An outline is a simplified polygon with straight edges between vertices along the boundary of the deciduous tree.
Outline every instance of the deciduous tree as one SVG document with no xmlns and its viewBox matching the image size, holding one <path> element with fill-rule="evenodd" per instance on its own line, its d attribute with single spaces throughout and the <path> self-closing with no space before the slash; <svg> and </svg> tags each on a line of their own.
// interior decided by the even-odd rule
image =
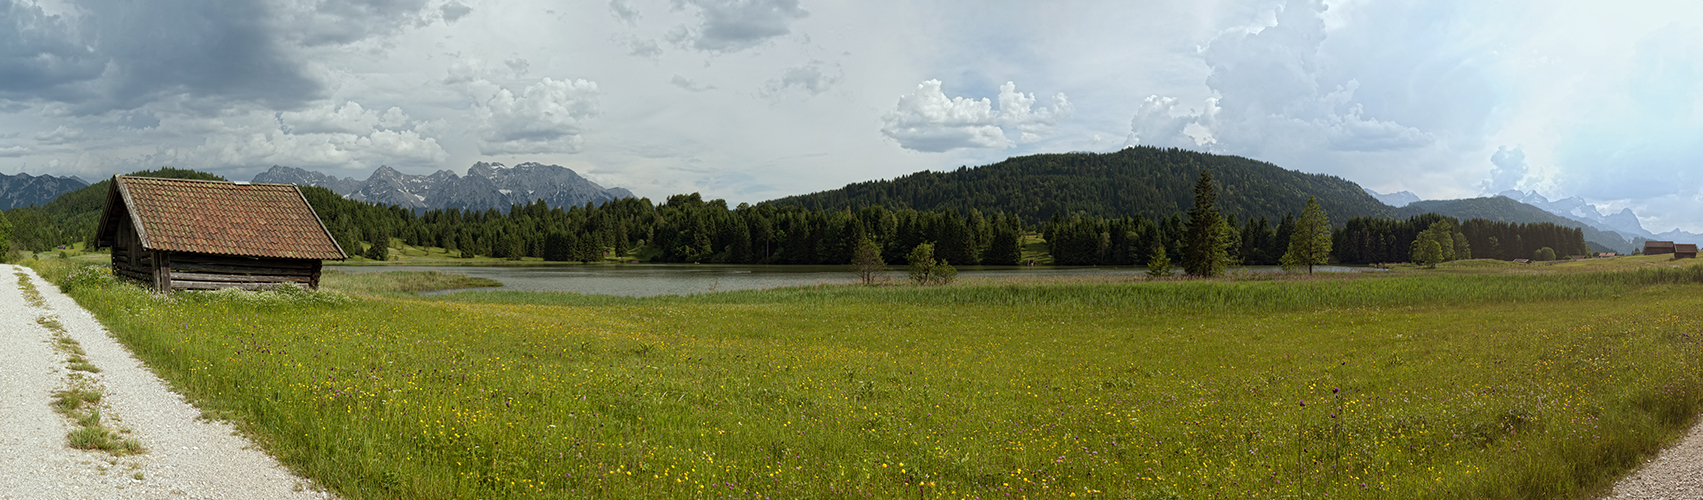
<svg viewBox="0 0 1703 500">
<path fill-rule="evenodd" d="M 886 267 L 881 257 L 881 249 L 874 241 L 868 238 L 864 238 L 858 244 L 854 251 L 852 259 L 852 272 L 858 276 L 861 282 L 866 285 L 874 284 L 880 272 L 884 271 Z"/>
<path fill-rule="evenodd" d="M 1296 270 L 1304 266 L 1310 275 L 1316 266 L 1328 263 L 1332 247 L 1331 225 L 1327 216 L 1315 198 L 1310 197 L 1295 225 L 1288 249 L 1280 261 L 1285 270 Z"/>
</svg>

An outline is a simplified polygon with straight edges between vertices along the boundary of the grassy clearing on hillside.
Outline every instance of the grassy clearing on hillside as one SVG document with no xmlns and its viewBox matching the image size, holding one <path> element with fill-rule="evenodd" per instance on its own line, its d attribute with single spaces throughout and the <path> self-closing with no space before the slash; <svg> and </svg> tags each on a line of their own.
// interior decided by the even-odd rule
<svg viewBox="0 0 1703 500">
<path fill-rule="evenodd" d="M 302 293 L 264 301 L 190 292 L 163 298 L 94 273 L 57 279 L 140 357 L 208 413 L 231 418 L 292 467 L 350 497 L 738 498 L 1249 498 L 1295 497 L 1414 498 L 1587 498 L 1684 430 L 1703 407 L 1702 269 L 1494 276 L 1432 273 L 1333 279 L 1103 284 L 970 284 L 947 287 L 821 287 L 640 299 L 543 294 L 460 294 L 451 303 L 413 298 L 321 299 Z"/>
</svg>

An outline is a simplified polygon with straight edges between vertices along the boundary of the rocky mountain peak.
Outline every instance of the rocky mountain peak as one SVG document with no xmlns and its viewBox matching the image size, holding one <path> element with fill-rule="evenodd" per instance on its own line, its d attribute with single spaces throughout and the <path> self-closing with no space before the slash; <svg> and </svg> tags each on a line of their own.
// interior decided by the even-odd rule
<svg viewBox="0 0 1703 500">
<path fill-rule="evenodd" d="M 74 176 L 58 177 L 51 175 L 33 176 L 25 172 L 13 175 L 0 174 L 0 210 L 43 205 L 63 194 L 86 187 L 88 183 Z"/>
<path fill-rule="evenodd" d="M 588 203 L 600 203 L 633 196 L 629 190 L 618 188 L 604 188 L 565 167 L 528 162 L 509 167 L 497 162 L 479 162 L 470 166 L 465 177 L 448 170 L 440 170 L 429 175 L 411 175 L 383 165 L 363 182 L 350 178 L 345 182 L 324 174 L 287 167 L 276 167 L 256 177 L 256 182 L 280 182 L 324 187 L 350 199 L 417 209 L 457 208 L 466 210 L 507 209 L 516 204 L 525 205 L 540 200 L 553 207 L 579 206 Z"/>
</svg>

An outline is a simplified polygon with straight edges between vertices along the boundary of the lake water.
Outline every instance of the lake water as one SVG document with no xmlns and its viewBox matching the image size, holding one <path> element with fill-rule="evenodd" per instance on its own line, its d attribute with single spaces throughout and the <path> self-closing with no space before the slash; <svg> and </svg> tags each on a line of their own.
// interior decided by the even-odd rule
<svg viewBox="0 0 1703 500">
<path fill-rule="evenodd" d="M 396 271 L 438 271 L 494 280 L 503 283 L 501 287 L 481 288 L 432 292 L 427 294 L 473 291 L 534 291 L 629 296 L 686 295 L 712 292 L 826 284 L 848 284 L 857 282 L 846 266 L 771 266 L 670 264 L 570 265 L 505 266 L 327 266 L 328 270 L 355 273 Z M 974 277 L 988 278 L 1070 276 L 1139 276 L 1146 272 L 1145 268 L 1081 267 L 966 267 L 959 269 L 961 278 Z M 1355 272 L 1369 270 L 1362 267 L 1324 266 L 1317 269 L 1323 272 Z M 891 280 L 903 280 L 907 277 L 901 267 L 882 275 Z M 1265 267 L 1234 268 L 1236 272 L 1276 272 L 1277 268 Z"/>
</svg>

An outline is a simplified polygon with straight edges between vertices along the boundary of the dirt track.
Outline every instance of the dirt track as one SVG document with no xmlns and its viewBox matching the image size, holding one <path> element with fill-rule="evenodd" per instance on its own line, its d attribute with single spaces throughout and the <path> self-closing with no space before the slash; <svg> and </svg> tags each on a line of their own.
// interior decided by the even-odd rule
<svg viewBox="0 0 1703 500">
<path fill-rule="evenodd" d="M 0 264 L 0 451 L 0 499 L 39 499 L 326 498 L 234 432 L 228 425 L 197 420 L 200 412 L 171 391 L 107 333 L 84 309 L 26 268 Z M 73 424 L 50 408 L 50 395 L 70 382 L 65 353 L 54 350 L 52 332 L 37 322 L 42 317 L 56 318 L 101 372 L 88 377 L 105 391 L 101 411 L 106 425 L 141 443 L 147 452 L 118 458 L 104 452 L 69 448 L 67 435 Z M 45 300 L 44 308 L 27 303 L 19 285 L 19 271 L 27 276 Z"/>
</svg>

